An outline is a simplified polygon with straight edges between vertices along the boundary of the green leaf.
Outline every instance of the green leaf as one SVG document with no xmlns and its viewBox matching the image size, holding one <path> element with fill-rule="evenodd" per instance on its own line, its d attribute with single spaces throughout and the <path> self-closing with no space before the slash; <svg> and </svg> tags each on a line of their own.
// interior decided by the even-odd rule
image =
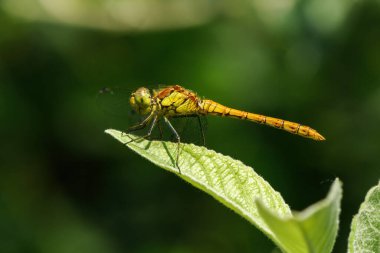
<svg viewBox="0 0 380 253">
<path fill-rule="evenodd" d="M 204 191 L 246 219 L 271 238 L 276 242 L 276 238 L 272 232 L 260 216 L 254 199 L 259 199 L 274 212 L 281 217 L 291 217 L 291 211 L 278 192 L 277 192 L 261 177 L 251 168 L 238 161 L 203 147 L 198 146 L 191 144 L 181 144 L 180 148 L 179 163 L 181 175 L 175 165 L 177 147 L 177 143 L 157 141 L 148 141 L 143 139 L 140 141 L 131 142 L 128 147 L 158 166 L 164 169 L 174 173 L 194 186 Z M 139 138 L 133 135 L 128 135 L 116 130 L 108 129 L 106 132 L 124 144 L 132 138 Z"/>
<path fill-rule="evenodd" d="M 354 253 L 359 252 L 361 253 L 380 252 L 380 181 L 378 185 L 370 189 L 365 198 L 365 201 L 361 205 L 358 213 L 353 219 L 351 226 L 351 230 L 349 238 L 348 253 Z"/>
<path fill-rule="evenodd" d="M 278 247 L 285 252 L 295 253 L 300 252 L 331 252 L 338 229 L 338 218 L 340 210 L 341 184 L 337 179 L 334 183 L 327 198 L 312 206 L 304 211 L 293 216 L 288 206 L 284 201 L 279 193 L 273 189 L 270 185 L 251 168 L 239 161 L 199 146 L 191 144 L 180 144 L 179 162 L 181 174 L 175 164 L 178 147 L 176 143 L 159 141 L 148 141 L 133 135 L 128 135 L 116 130 L 109 129 L 105 131 L 124 144 L 132 139 L 136 140 L 126 145 L 131 149 L 158 166 L 175 174 L 196 187 L 204 191 L 246 219 L 273 240 Z"/>
<path fill-rule="evenodd" d="M 272 231 L 277 237 L 279 244 L 283 251 L 295 253 L 308 253 L 312 252 L 319 253 L 327 253 L 331 252 L 336 238 L 339 224 L 340 204 L 342 194 L 342 190 L 340 180 L 336 179 L 332 186 L 328 195 L 326 198 L 314 204 L 303 211 L 298 213 L 294 213 L 294 217 L 286 218 L 279 217 L 270 210 L 259 200 L 257 201 L 259 213 L 263 218 Z"/>
</svg>

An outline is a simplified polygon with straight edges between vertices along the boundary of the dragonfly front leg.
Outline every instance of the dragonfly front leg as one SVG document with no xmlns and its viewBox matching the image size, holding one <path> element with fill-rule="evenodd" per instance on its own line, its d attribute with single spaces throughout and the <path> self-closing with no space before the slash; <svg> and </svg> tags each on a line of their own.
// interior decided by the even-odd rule
<svg viewBox="0 0 380 253">
<path fill-rule="evenodd" d="M 154 128 L 157 124 L 157 122 L 158 116 L 156 115 L 155 114 L 149 130 L 147 134 L 146 135 L 141 137 L 142 138 L 149 138 L 151 135 Z"/>
<path fill-rule="evenodd" d="M 165 116 L 164 118 L 165 122 L 168 126 L 174 135 L 177 141 L 177 149 L 176 162 L 175 162 L 180 174 L 181 174 L 181 171 L 178 163 L 179 159 L 180 142 L 180 137 L 179 135 L 168 119 Z"/>
<path fill-rule="evenodd" d="M 206 146 L 205 137 L 203 126 L 201 120 L 200 116 L 201 117 L 202 116 L 197 115 L 199 125 L 201 133 L 202 140 L 203 142 L 203 146 Z"/>
<path fill-rule="evenodd" d="M 159 130 L 160 136 L 160 140 L 164 139 L 163 138 L 163 133 L 161 123 L 160 125 L 161 121 L 159 120 L 158 119 L 157 125 Z"/>
<path fill-rule="evenodd" d="M 146 126 L 149 122 L 151 119 L 155 114 L 153 112 L 149 114 L 148 117 L 146 117 L 143 121 L 136 125 L 129 128 L 128 127 L 127 133 L 129 133 L 135 131 L 140 130 L 146 127 Z"/>
<path fill-rule="evenodd" d="M 149 138 L 151 135 L 154 128 L 157 123 L 158 115 L 154 113 L 151 113 L 143 122 L 137 125 L 130 128 L 129 128 L 128 132 L 130 132 L 138 130 L 144 128 L 148 123 L 153 116 L 153 119 L 149 130 L 147 134 L 143 136 L 136 139 L 132 139 L 129 141 L 124 143 L 124 145 L 126 145 L 132 142 L 138 141 L 145 138 Z"/>
</svg>

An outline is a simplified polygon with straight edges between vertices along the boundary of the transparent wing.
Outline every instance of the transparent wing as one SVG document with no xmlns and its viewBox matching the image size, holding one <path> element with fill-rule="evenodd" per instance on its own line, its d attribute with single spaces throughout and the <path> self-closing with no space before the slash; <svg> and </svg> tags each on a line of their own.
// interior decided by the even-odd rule
<svg viewBox="0 0 380 253">
<path fill-rule="evenodd" d="M 173 126 L 181 137 L 181 142 L 186 143 L 193 143 L 199 145 L 205 145 L 206 139 L 207 122 L 206 117 L 202 116 L 183 116 L 179 117 L 173 117 L 169 119 Z M 175 142 L 175 136 L 169 131 L 167 131 L 169 135 L 167 139 Z M 168 130 L 163 121 L 162 126 Z"/>
</svg>

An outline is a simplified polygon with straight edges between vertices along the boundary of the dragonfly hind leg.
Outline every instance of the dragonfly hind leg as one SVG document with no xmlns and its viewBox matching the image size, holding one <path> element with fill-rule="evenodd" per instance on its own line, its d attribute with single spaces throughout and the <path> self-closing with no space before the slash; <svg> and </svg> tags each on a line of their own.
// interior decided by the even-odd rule
<svg viewBox="0 0 380 253">
<path fill-rule="evenodd" d="M 181 143 L 179 134 L 177 132 L 170 122 L 165 116 L 164 118 L 165 122 L 168 126 L 174 135 L 177 141 L 177 151 L 175 164 L 178 169 L 180 175 L 181 173 L 181 172 L 178 161 L 179 161 L 179 155 L 180 147 L 180 143 Z"/>
</svg>

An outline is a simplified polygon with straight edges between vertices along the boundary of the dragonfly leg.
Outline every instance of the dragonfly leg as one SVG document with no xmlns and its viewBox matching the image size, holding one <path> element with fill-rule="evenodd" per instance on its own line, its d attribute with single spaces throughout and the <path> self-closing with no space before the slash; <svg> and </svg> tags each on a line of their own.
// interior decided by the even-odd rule
<svg viewBox="0 0 380 253">
<path fill-rule="evenodd" d="M 146 126 L 149 122 L 151 119 L 155 114 L 153 112 L 141 122 L 140 123 L 129 128 L 128 128 L 127 132 L 129 133 L 135 131 L 140 130 L 146 127 Z"/>
<path fill-rule="evenodd" d="M 124 145 L 126 145 L 132 142 L 139 141 L 143 139 L 148 138 L 150 137 L 154 128 L 157 123 L 158 115 L 156 114 L 154 114 L 152 122 L 147 134 L 141 137 L 135 139 L 131 139 L 131 140 L 124 143 Z M 145 123 L 144 127 L 148 124 L 146 123 Z M 152 117 L 150 116 L 149 116 L 147 117 Z M 138 126 L 140 127 L 141 126 L 137 125 Z M 144 121 L 146 121 L 145 119 Z"/>
<path fill-rule="evenodd" d="M 163 138 L 163 133 L 161 123 L 160 125 L 161 121 L 159 120 L 158 119 L 157 125 L 159 130 L 160 136 L 160 140 L 164 139 Z"/>
<path fill-rule="evenodd" d="M 177 148 L 176 161 L 176 165 L 180 174 L 181 174 L 181 171 L 178 163 L 179 159 L 180 143 L 180 137 L 179 135 L 168 119 L 165 116 L 164 118 L 165 122 L 168 126 L 174 135 L 177 141 Z"/>
<path fill-rule="evenodd" d="M 201 135 L 203 143 L 203 146 L 206 146 L 205 140 L 205 136 L 203 127 L 200 116 L 198 115 L 197 114 L 198 122 L 200 127 Z"/>
<path fill-rule="evenodd" d="M 148 123 L 151 119 L 153 115 L 153 112 L 147 116 L 143 121 L 138 124 L 128 128 L 128 129 L 125 134 L 123 131 L 121 135 L 123 137 L 129 133 L 145 128 Z"/>
</svg>

